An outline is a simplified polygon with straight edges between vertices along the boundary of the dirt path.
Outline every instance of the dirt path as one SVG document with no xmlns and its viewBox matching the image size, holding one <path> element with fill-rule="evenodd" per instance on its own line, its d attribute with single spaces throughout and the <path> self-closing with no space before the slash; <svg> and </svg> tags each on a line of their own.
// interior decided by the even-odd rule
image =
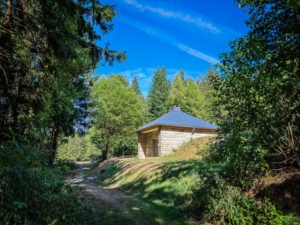
<svg viewBox="0 0 300 225">
<path fill-rule="evenodd" d="M 100 186 L 96 176 L 90 176 L 93 167 L 97 166 L 96 171 L 99 173 L 104 172 L 108 167 L 117 162 L 115 159 L 110 159 L 99 165 L 88 163 L 83 163 L 79 165 L 77 170 L 73 174 L 72 176 L 68 178 L 66 183 L 72 186 L 82 198 L 86 205 L 88 205 L 90 209 L 86 211 L 85 216 L 87 225 L 92 224 L 120 224 L 124 225 L 128 224 L 132 225 L 134 224 L 138 225 L 163 224 L 170 224 L 169 218 L 165 218 L 169 215 L 164 215 L 164 211 L 152 204 L 143 201 L 132 196 L 130 196 L 120 190 L 103 187 Z M 185 223 L 174 221 L 171 224 L 183 224 Z"/>
</svg>

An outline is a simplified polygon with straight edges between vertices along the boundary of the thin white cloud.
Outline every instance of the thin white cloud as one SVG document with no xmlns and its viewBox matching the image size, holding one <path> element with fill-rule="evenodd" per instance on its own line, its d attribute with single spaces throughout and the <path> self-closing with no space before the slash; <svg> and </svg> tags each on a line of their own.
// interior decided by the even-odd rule
<svg viewBox="0 0 300 225">
<path fill-rule="evenodd" d="M 189 54 L 206 61 L 212 64 L 215 64 L 219 62 L 218 60 L 201 52 L 187 46 L 179 43 L 178 44 L 177 46 L 183 51 Z"/>
<path fill-rule="evenodd" d="M 132 70 L 128 70 L 120 72 L 120 74 L 122 74 L 124 76 L 129 79 L 133 79 L 134 76 L 138 77 L 136 78 L 141 78 L 145 77 L 145 74 L 141 73 L 142 69 L 140 68 L 138 69 Z"/>
<path fill-rule="evenodd" d="M 169 36 L 150 27 L 148 27 L 144 24 L 137 22 L 125 17 L 120 17 L 118 18 L 122 20 L 121 21 L 138 29 L 145 32 L 161 41 L 162 41 L 170 45 L 174 46 L 187 53 L 203 60 L 212 64 L 214 64 L 218 63 L 218 60 L 206 54 L 194 49 L 189 47 L 184 44 L 181 43 L 174 38 Z"/>
<path fill-rule="evenodd" d="M 150 6 L 148 5 L 144 5 L 134 0 L 124 0 L 125 3 L 134 7 L 142 11 L 147 11 L 158 14 L 159 15 L 163 17 L 168 18 L 177 19 L 184 22 L 193 24 L 201 28 L 204 28 L 208 30 L 213 33 L 218 34 L 221 32 L 220 29 L 211 23 L 207 21 L 206 21 L 198 15 L 194 16 L 194 17 L 189 14 L 191 13 L 184 13 L 167 10 L 163 8 Z"/>
<path fill-rule="evenodd" d="M 144 10 L 145 7 L 141 4 L 136 1 L 132 0 L 125 0 L 124 2 L 128 4 L 129 5 L 131 5 L 141 10 L 141 11 L 145 11 Z"/>
<path fill-rule="evenodd" d="M 153 73 L 154 75 L 156 69 L 154 68 L 137 68 L 137 69 L 122 71 L 117 74 L 121 74 L 130 80 L 131 80 L 135 77 L 139 78 L 137 79 L 142 79 L 142 80 L 149 77 L 153 76 Z"/>
</svg>

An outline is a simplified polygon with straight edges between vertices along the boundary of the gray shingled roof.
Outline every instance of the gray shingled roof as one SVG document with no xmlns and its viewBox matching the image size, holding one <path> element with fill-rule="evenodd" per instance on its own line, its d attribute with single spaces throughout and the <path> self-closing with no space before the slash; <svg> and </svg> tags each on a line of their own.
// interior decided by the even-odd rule
<svg viewBox="0 0 300 225">
<path fill-rule="evenodd" d="M 181 111 L 180 107 L 173 107 L 168 113 L 149 123 L 141 127 L 134 132 L 137 132 L 153 127 L 160 125 L 174 126 L 185 127 L 206 128 L 204 129 L 218 129 L 219 127 L 203 120 L 197 118 Z"/>
</svg>

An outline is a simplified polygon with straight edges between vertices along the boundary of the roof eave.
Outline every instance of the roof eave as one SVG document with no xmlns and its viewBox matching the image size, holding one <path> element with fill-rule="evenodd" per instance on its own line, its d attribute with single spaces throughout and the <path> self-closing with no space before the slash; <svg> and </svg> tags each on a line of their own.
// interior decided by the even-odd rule
<svg viewBox="0 0 300 225">
<path fill-rule="evenodd" d="M 211 128 L 196 126 L 192 126 L 180 125 L 164 124 L 156 124 L 145 128 L 139 129 L 136 130 L 135 133 L 142 132 L 140 131 L 151 129 L 157 126 L 166 126 L 179 127 L 194 128 L 204 129 L 211 130 L 218 130 L 219 128 L 220 127 L 215 128 Z"/>
</svg>

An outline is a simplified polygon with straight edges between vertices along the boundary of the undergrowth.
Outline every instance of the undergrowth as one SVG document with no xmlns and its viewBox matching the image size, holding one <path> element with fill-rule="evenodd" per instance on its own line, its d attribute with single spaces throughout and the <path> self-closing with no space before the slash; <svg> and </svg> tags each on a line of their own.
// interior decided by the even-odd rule
<svg viewBox="0 0 300 225">
<path fill-rule="evenodd" d="M 253 186 L 253 181 L 259 177 L 263 177 L 267 168 L 262 164 L 246 164 L 246 161 L 238 162 L 246 159 L 234 153 L 229 160 L 222 158 L 219 151 L 216 156 L 220 158 L 218 163 L 212 160 L 214 156 L 195 159 L 196 158 L 181 160 L 179 156 L 191 145 L 187 144 L 171 155 L 167 157 L 146 159 L 147 160 L 128 159 L 111 167 L 104 173 L 99 175 L 102 185 L 122 189 L 131 194 L 176 210 L 183 218 L 191 220 L 196 220 L 202 223 L 209 223 L 216 224 L 220 223 L 239 224 L 300 224 L 299 216 L 281 208 L 271 199 L 265 195 L 258 197 L 246 195 L 247 191 Z M 254 156 L 252 151 L 255 151 L 255 146 L 245 146 L 245 153 L 249 153 L 249 159 Z M 231 161 L 237 164 L 245 162 L 245 165 L 240 164 L 240 172 L 233 167 Z M 217 149 L 213 149 L 217 144 L 213 144 L 206 152 L 212 154 Z M 260 176 L 252 173 L 252 167 L 256 170 L 261 170 Z M 241 147 L 244 142 L 236 139 Z M 244 182 L 244 183 L 237 179 L 238 174 Z M 204 145 L 202 145 L 202 149 L 198 148 L 198 151 L 203 152 Z M 224 150 L 229 151 L 229 144 Z M 258 161 L 262 158 L 257 158 Z"/>
<path fill-rule="evenodd" d="M 300 217 L 286 209 L 278 206 L 277 202 L 273 201 L 265 195 L 262 195 L 258 198 L 254 196 L 247 196 L 248 191 L 254 186 L 255 182 L 269 175 L 269 166 L 264 159 L 264 157 L 268 151 L 255 142 L 255 137 L 250 133 L 237 133 L 230 135 L 225 135 L 216 142 L 207 148 L 206 155 L 201 162 L 205 165 L 200 171 L 201 181 L 198 188 L 194 193 L 195 200 L 198 204 L 199 211 L 202 212 L 201 219 L 212 223 L 226 222 L 232 224 L 300 224 Z"/>
<path fill-rule="evenodd" d="M 64 186 L 63 179 L 63 175 L 71 169 L 66 165 L 62 165 L 58 164 L 52 167 L 46 164 L 44 152 L 37 147 L 29 146 L 12 141 L 4 143 L 0 146 L 0 218 L 1 224 L 51 224 L 82 224 L 83 222 L 81 202 L 69 187 Z"/>
<path fill-rule="evenodd" d="M 274 203 L 270 201 L 271 200 L 265 197 L 259 200 L 252 197 L 246 197 L 243 189 L 232 185 L 226 181 L 226 175 L 216 172 L 206 175 L 199 185 L 199 189 L 195 191 L 195 200 L 198 204 L 199 211 L 202 212 L 202 221 L 207 221 L 211 223 L 218 223 L 241 224 L 300 224 L 299 217 L 290 213 L 285 213 L 279 210 Z"/>
</svg>

